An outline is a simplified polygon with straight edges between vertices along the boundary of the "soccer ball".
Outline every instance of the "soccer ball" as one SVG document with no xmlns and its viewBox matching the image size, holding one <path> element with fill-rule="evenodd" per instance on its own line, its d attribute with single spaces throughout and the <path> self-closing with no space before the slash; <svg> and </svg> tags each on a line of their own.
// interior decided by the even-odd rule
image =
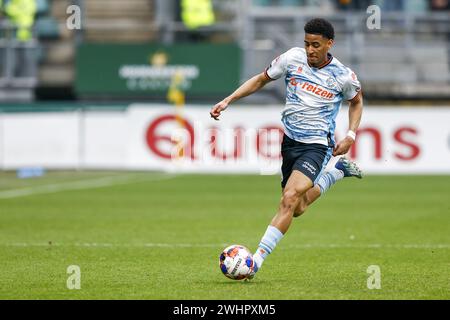
<svg viewBox="0 0 450 320">
<path fill-rule="evenodd" d="M 242 280 L 248 278 L 253 273 L 255 264 L 252 255 L 249 250 L 245 247 L 241 245 L 231 245 L 224 249 L 220 256 L 219 261 L 220 268 L 223 274 L 227 277 L 234 280 Z"/>
</svg>

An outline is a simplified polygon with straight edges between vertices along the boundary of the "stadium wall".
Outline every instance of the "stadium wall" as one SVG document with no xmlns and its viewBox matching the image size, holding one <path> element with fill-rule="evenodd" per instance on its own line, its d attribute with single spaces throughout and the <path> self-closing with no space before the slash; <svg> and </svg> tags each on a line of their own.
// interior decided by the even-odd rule
<svg viewBox="0 0 450 320">
<path fill-rule="evenodd" d="M 221 121 L 213 121 L 209 115 L 209 109 L 201 106 L 189 106 L 182 109 L 167 105 L 134 104 L 122 111 L 76 110 L 61 112 L 42 112 L 6 113 L 0 114 L 0 168 L 4 170 L 41 166 L 50 169 L 108 169 L 131 170 L 160 170 L 169 172 L 236 173 L 278 174 L 280 169 L 279 142 L 282 136 L 279 107 L 233 106 L 222 115 Z M 392 107 L 366 107 L 356 143 L 349 153 L 368 174 L 450 174 L 450 107 L 424 107 L 420 108 Z M 337 140 L 345 136 L 348 120 L 348 114 L 345 108 L 338 115 L 336 132 Z"/>
</svg>

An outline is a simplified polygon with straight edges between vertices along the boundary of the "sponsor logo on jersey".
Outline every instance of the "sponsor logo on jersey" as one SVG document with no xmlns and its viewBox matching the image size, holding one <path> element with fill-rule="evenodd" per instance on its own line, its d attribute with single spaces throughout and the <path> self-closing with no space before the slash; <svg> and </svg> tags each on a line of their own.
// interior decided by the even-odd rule
<svg viewBox="0 0 450 320">
<path fill-rule="evenodd" d="M 289 82 L 292 86 L 297 86 L 304 91 L 309 92 L 310 92 L 325 99 L 330 100 L 334 99 L 335 95 L 322 87 L 308 82 L 307 81 L 303 82 L 299 82 L 293 77 L 292 77 Z"/>
</svg>

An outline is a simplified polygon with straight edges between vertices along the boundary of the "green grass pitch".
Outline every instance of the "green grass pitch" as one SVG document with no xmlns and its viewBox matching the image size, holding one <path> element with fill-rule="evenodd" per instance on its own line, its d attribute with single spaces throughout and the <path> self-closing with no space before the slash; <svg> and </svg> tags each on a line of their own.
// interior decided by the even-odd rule
<svg viewBox="0 0 450 320">
<path fill-rule="evenodd" d="M 229 280 L 221 274 L 218 264 L 219 254 L 225 246 L 235 243 L 242 244 L 254 251 L 277 208 L 280 197 L 280 176 L 224 175 L 169 175 L 157 173 L 95 172 L 51 172 L 41 178 L 19 180 L 11 173 L 0 173 L 0 299 L 305 299 L 450 299 L 450 176 L 367 176 L 363 180 L 344 179 L 313 205 L 302 217 L 295 219 L 289 231 L 252 281 L 240 282 Z M 81 290 L 69 290 L 67 268 L 71 265 L 79 266 L 81 271 Z M 381 289 L 369 289 L 366 285 L 371 274 L 366 271 L 370 265 L 380 266 Z"/>
</svg>

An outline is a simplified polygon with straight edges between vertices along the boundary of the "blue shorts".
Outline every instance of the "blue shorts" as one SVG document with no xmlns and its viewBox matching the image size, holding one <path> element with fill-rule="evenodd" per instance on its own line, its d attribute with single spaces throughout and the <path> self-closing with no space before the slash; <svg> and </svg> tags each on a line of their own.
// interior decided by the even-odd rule
<svg viewBox="0 0 450 320">
<path fill-rule="evenodd" d="M 312 183 L 315 184 L 320 174 L 327 164 L 331 157 L 332 153 L 332 148 L 321 144 L 308 144 L 299 142 L 289 138 L 288 136 L 284 135 L 281 147 L 281 152 L 283 161 L 282 164 L 282 179 L 281 186 L 284 188 L 293 170 L 297 170 L 301 172 L 311 179 Z"/>
</svg>

